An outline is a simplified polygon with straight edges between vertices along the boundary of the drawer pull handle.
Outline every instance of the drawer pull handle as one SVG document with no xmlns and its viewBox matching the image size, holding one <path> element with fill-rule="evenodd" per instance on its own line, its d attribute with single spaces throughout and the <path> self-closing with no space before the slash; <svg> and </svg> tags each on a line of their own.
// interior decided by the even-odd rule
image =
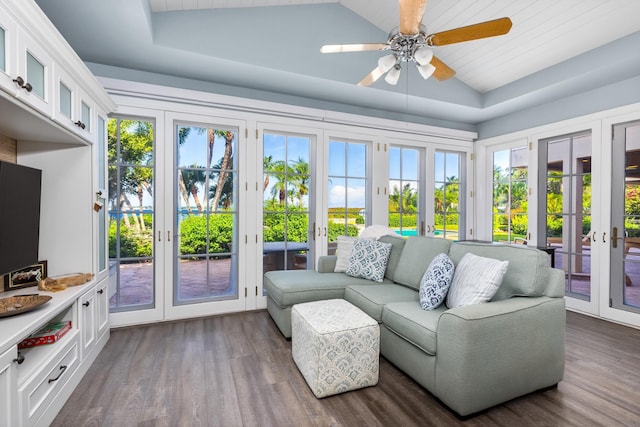
<svg viewBox="0 0 640 427">
<path fill-rule="evenodd" d="M 98 293 L 98 294 L 102 295 L 104 293 L 104 289 L 101 289 L 97 291 Z"/>
<path fill-rule="evenodd" d="M 26 358 L 20 353 L 19 352 L 17 358 L 16 358 L 12 361 L 15 362 L 19 364 L 22 364 Z"/>
<path fill-rule="evenodd" d="M 48 380 L 48 383 L 51 383 L 57 381 L 62 375 L 65 371 L 66 371 L 67 367 L 66 365 L 62 365 L 61 367 L 60 365 L 60 371 L 57 377 Z"/>
<path fill-rule="evenodd" d="M 86 307 L 88 307 L 90 304 L 90 302 L 88 301 L 82 304 L 82 305 Z"/>
</svg>

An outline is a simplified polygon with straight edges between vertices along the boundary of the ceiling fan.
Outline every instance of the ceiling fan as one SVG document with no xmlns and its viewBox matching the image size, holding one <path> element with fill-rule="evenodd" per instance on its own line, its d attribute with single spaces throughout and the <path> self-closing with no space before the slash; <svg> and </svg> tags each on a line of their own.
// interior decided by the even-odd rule
<svg viewBox="0 0 640 427">
<path fill-rule="evenodd" d="M 381 57 L 378 61 L 378 66 L 374 69 L 357 84 L 361 86 L 368 86 L 372 84 L 385 74 L 385 81 L 392 85 L 397 84 L 400 74 L 402 62 L 415 62 L 420 75 L 425 79 L 433 75 L 437 79 L 441 81 L 449 79 L 455 75 L 455 71 L 433 55 L 432 47 L 437 47 L 451 44 L 507 34 L 512 26 L 511 20 L 507 17 L 431 34 L 425 33 L 425 27 L 421 24 L 427 0 L 399 0 L 400 12 L 399 27 L 392 30 L 386 43 L 345 44 L 341 45 L 325 45 L 319 50 L 323 53 L 333 53 L 367 51 L 377 50 L 382 51 L 390 50 L 391 54 Z"/>
</svg>

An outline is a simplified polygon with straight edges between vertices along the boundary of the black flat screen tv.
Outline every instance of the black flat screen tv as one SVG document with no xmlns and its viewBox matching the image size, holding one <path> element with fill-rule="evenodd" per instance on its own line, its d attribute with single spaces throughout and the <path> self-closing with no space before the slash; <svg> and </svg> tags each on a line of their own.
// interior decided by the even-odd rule
<svg viewBox="0 0 640 427">
<path fill-rule="evenodd" d="M 0 161 L 0 276 L 28 266 L 38 262 L 41 194 L 41 170 L 16 164 Z"/>
</svg>

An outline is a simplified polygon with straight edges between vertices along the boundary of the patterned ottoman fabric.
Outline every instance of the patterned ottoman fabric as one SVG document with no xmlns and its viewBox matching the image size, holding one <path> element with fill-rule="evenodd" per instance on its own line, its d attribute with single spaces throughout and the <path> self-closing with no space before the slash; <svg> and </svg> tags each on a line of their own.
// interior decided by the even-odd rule
<svg viewBox="0 0 640 427">
<path fill-rule="evenodd" d="M 364 387 L 376 385 L 378 381 L 379 365 L 379 326 L 377 322 L 355 306 L 342 299 L 334 299 L 293 305 L 291 313 L 292 329 L 292 351 L 293 359 L 316 397 L 320 398 Z"/>
</svg>

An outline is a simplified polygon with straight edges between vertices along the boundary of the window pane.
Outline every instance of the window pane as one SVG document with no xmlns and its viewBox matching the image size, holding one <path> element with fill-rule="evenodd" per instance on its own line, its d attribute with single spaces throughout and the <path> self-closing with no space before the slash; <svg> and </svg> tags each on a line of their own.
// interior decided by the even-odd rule
<svg viewBox="0 0 640 427">
<path fill-rule="evenodd" d="M 38 96 L 42 99 L 44 99 L 45 89 L 45 69 L 44 65 L 40 62 L 27 51 L 27 76 L 26 80 L 32 87 L 32 92 Z"/>
<path fill-rule="evenodd" d="M 174 243 L 177 255 L 175 259 L 174 305 L 183 305 L 201 301 L 223 300 L 237 297 L 237 250 L 235 242 L 237 229 L 237 208 L 234 196 L 237 192 L 237 173 L 235 157 L 237 131 L 228 129 L 178 124 L 176 128 L 176 174 L 175 203 L 179 210 L 176 220 L 179 233 Z"/>
<path fill-rule="evenodd" d="M 65 116 L 71 118 L 72 95 L 71 91 L 64 83 L 60 82 L 59 87 L 59 94 L 60 98 L 59 103 L 59 112 Z"/>
<path fill-rule="evenodd" d="M 310 248 L 308 242 L 311 231 L 310 224 L 309 200 L 311 189 L 311 138 L 307 136 L 282 134 L 265 133 L 263 143 L 265 156 L 263 161 L 264 170 L 263 243 L 263 271 L 290 269 L 305 269 L 313 267 L 307 258 Z"/>
<path fill-rule="evenodd" d="M 333 243 L 339 235 L 358 235 L 360 229 L 364 228 L 366 224 L 367 197 L 366 193 L 367 185 L 367 145 L 363 143 L 340 141 L 329 141 L 328 186 L 328 241 Z"/>
<path fill-rule="evenodd" d="M 5 31 L 4 29 L 0 27 L 0 70 L 7 72 L 6 71 L 6 50 Z"/>
<path fill-rule="evenodd" d="M 110 311 L 124 311 L 154 307 L 154 274 L 153 239 L 155 202 L 154 197 L 154 154 L 153 123 L 128 119 L 110 118 L 107 125 L 109 184 L 109 263 L 114 266 L 116 273 L 116 290 L 110 301 Z"/>
</svg>

